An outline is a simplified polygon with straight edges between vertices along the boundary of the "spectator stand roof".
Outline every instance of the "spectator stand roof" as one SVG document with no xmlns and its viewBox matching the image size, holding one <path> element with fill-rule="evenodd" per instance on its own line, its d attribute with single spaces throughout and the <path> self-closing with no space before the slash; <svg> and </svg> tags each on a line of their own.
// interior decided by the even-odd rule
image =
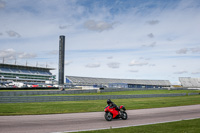
<svg viewBox="0 0 200 133">
<path fill-rule="evenodd" d="M 200 78 L 196 78 L 186 77 L 180 77 L 179 80 L 180 81 L 182 86 L 184 87 L 193 88 L 200 88 Z"/>
<path fill-rule="evenodd" d="M 120 79 L 104 78 L 98 78 L 86 77 L 70 76 L 66 76 L 66 77 L 72 84 L 83 85 L 93 85 L 98 84 L 96 85 L 102 84 L 119 83 L 133 84 L 140 85 L 150 85 L 167 86 L 171 86 L 171 84 L 169 80 L 150 80 L 134 79 Z"/>
<path fill-rule="evenodd" d="M 36 70 L 55 70 L 55 68 L 42 67 L 30 66 L 21 65 L 9 64 L 0 63 L 0 68 L 10 68 L 23 69 Z"/>
</svg>

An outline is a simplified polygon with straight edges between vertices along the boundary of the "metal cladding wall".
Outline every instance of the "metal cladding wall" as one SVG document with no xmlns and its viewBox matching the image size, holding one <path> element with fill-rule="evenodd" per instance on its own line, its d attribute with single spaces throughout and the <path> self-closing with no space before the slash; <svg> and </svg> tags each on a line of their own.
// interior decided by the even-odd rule
<svg viewBox="0 0 200 133">
<path fill-rule="evenodd" d="M 58 81 L 59 79 L 59 85 L 64 85 L 64 67 L 65 53 L 65 36 L 60 36 L 59 41 L 59 76 Z"/>
</svg>

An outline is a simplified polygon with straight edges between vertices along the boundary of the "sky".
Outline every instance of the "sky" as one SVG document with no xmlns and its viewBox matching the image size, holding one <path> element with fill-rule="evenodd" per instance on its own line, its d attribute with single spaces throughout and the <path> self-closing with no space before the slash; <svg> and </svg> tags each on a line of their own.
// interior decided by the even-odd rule
<svg viewBox="0 0 200 133">
<path fill-rule="evenodd" d="M 173 84 L 180 84 L 178 77 L 187 77 L 200 78 L 200 72 L 200 1 L 198 0 L 0 0 L 0 63 L 25 65 L 55 68 L 57 70 L 50 71 L 58 77 L 58 61 L 59 35 L 65 35 L 65 75 L 72 76 L 94 77 L 105 78 L 140 79 L 159 80 L 168 80 Z"/>
</svg>

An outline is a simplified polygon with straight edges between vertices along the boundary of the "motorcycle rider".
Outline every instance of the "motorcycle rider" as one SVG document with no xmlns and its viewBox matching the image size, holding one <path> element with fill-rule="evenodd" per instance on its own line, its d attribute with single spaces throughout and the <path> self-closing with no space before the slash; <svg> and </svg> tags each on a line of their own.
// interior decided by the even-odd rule
<svg viewBox="0 0 200 133">
<path fill-rule="evenodd" d="M 107 101 L 108 106 L 110 106 L 110 108 L 114 108 L 119 111 L 120 111 L 120 110 L 116 104 L 109 99 Z"/>
</svg>

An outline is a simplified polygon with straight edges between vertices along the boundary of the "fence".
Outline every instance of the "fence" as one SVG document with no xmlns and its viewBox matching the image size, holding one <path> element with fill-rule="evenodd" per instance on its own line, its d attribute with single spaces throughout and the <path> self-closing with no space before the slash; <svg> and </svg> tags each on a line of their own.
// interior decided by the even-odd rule
<svg viewBox="0 0 200 133">
<path fill-rule="evenodd" d="M 0 99 L 0 103 L 17 103 L 34 102 L 46 102 L 63 101 L 73 101 L 90 100 L 96 100 L 113 99 L 122 99 L 137 98 L 141 98 L 158 97 L 172 97 L 181 96 L 185 96 L 188 94 L 184 93 L 178 93 L 176 94 L 152 94 L 134 95 L 98 95 L 80 96 L 1 96 Z M 199 94 L 198 92 L 197 95 Z"/>
<path fill-rule="evenodd" d="M 68 90 L 66 91 L 18 91 L 4 92 L 0 92 L 0 96 L 19 96 L 34 95 L 44 95 L 59 94 L 74 94 L 89 93 L 97 93 L 97 90 Z"/>
<path fill-rule="evenodd" d="M 60 94 L 73 94 L 90 93 L 97 93 L 98 91 L 99 90 L 94 89 L 96 90 L 71 90 L 61 91 L 57 90 L 53 91 L 16 91 L 0 92 L 0 96 L 18 96 L 39 95 L 43 95 Z M 109 92 L 124 91 L 128 91 L 145 90 L 168 90 L 169 88 L 128 88 L 130 89 L 126 88 L 107 88 L 99 91 L 101 92 Z M 184 90 L 187 88 L 170 88 L 172 90 L 182 90 L 184 89 Z"/>
</svg>

